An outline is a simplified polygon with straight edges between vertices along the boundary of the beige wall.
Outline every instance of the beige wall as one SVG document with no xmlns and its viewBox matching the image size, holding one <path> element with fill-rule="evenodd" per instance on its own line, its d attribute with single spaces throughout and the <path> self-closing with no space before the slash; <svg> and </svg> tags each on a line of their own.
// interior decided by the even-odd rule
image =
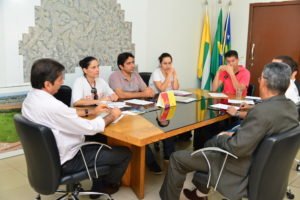
<svg viewBox="0 0 300 200">
<path fill-rule="evenodd" d="M 125 11 L 125 19 L 133 23 L 132 31 L 132 38 L 135 45 L 136 57 L 136 61 L 141 71 L 153 71 L 158 65 L 157 59 L 159 54 L 166 51 L 172 54 L 174 58 L 174 64 L 178 72 L 182 88 L 195 87 L 199 84 L 196 75 L 196 69 L 198 58 L 198 52 L 202 28 L 204 9 L 204 0 L 190 0 L 186 1 L 180 0 L 116 0 L 121 4 L 121 8 Z M 242 64 L 245 62 L 248 28 L 249 4 L 259 2 L 271 2 L 271 0 L 232 0 L 231 17 L 232 15 L 232 47 L 240 52 L 240 60 Z M 17 84 L 22 84 L 21 76 L 23 77 L 21 73 L 20 58 L 14 49 L 14 53 L 6 56 L 10 62 L 0 63 L 0 71 L 6 73 L 0 73 L 0 87 Z M 209 5 L 208 9 L 210 14 L 211 30 L 212 39 L 214 35 L 219 5 L 217 0 L 209 0 Z M 15 11 L 20 15 L 25 16 L 32 15 L 32 9 L 25 10 L 20 6 L 16 6 Z M 222 0 L 223 14 L 224 12 L 223 20 L 225 20 L 228 0 Z M 37 4 L 38 0 L 26 1 L 26 8 L 33 7 Z M 14 19 L 12 15 L 9 19 L 3 19 L 8 23 L 14 23 Z M 18 39 L 18 35 L 10 35 L 8 39 L 13 40 Z M 14 58 L 18 64 L 11 65 L 11 60 Z M 33 15 L 27 22 L 30 26 Z M 12 2 L 9 0 L 2 0 L 0 6 L 3 5 L 2 1 L 7 2 Z M 27 23 L 22 22 L 22 26 Z M 11 42 L 6 41 L 6 45 Z"/>
</svg>

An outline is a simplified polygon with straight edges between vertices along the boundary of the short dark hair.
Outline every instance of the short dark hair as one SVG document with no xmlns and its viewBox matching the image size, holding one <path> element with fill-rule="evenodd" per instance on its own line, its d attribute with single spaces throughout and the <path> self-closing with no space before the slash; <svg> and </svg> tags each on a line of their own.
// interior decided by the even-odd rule
<svg viewBox="0 0 300 200">
<path fill-rule="evenodd" d="M 121 65 L 123 66 L 127 59 L 130 57 L 134 58 L 134 55 L 132 53 L 128 52 L 124 52 L 120 54 L 119 53 L 117 60 L 118 68 L 120 69 L 119 65 L 120 66 Z"/>
<path fill-rule="evenodd" d="M 231 57 L 234 57 L 238 59 L 238 52 L 234 50 L 230 50 L 228 51 L 224 54 L 225 59 L 226 58 Z"/>
<path fill-rule="evenodd" d="M 164 58 L 168 57 L 172 60 L 171 61 L 173 60 L 171 55 L 168 53 L 162 53 L 159 57 L 158 59 L 160 63 L 161 63 Z"/>
<path fill-rule="evenodd" d="M 55 80 L 61 75 L 65 68 L 63 65 L 56 61 L 52 59 L 47 58 L 43 58 L 35 61 L 32 66 L 31 73 L 31 83 L 32 87 L 38 89 L 42 89 L 44 86 L 45 81 L 48 81 L 54 84 Z"/>
<path fill-rule="evenodd" d="M 274 62 L 266 65 L 264 67 L 262 74 L 263 78 L 266 79 L 266 84 L 268 89 L 279 94 L 279 95 L 283 95 L 286 91 L 288 88 L 290 83 L 291 69 L 287 64 L 283 63 Z"/>
<path fill-rule="evenodd" d="M 292 72 L 298 71 L 298 65 L 290 56 L 282 55 L 281 56 L 277 56 L 273 59 L 277 59 L 280 60 L 284 63 L 288 65 L 289 65 L 289 68 L 290 66 Z"/>
<path fill-rule="evenodd" d="M 97 60 L 95 57 L 89 56 L 87 57 L 86 57 L 83 59 L 79 61 L 79 66 L 83 69 L 84 68 L 88 68 L 89 65 L 91 61 L 96 60 Z"/>
</svg>

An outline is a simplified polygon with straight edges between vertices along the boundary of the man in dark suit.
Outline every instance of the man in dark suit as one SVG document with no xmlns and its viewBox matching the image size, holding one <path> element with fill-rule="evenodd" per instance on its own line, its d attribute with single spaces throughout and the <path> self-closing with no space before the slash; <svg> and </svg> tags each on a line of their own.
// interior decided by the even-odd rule
<svg viewBox="0 0 300 200">
<path fill-rule="evenodd" d="M 291 72 L 290 68 L 286 64 L 280 63 L 270 63 L 265 66 L 259 81 L 259 86 L 260 96 L 263 101 L 248 112 L 247 118 L 242 123 L 239 129 L 235 133 L 229 132 L 222 132 L 210 140 L 204 145 L 207 147 L 218 147 L 236 155 L 239 159 L 229 158 L 228 159 L 218 185 L 217 190 L 226 197 L 233 200 L 239 199 L 247 195 L 248 175 L 251 164 L 252 156 L 261 140 L 267 135 L 283 132 L 292 128 L 298 126 L 298 115 L 295 104 L 292 101 L 285 98 L 284 94 L 289 85 Z M 177 151 L 171 155 L 168 171 L 160 191 L 160 196 L 162 200 L 175 200 L 179 199 L 180 193 L 187 173 L 194 171 L 208 171 L 208 167 L 204 156 L 200 155 L 192 157 L 190 151 Z M 212 174 L 209 186 L 215 186 L 225 155 L 217 152 L 210 152 L 205 154 L 210 161 Z M 198 197 L 194 195 L 195 199 L 207 199 L 203 197 Z"/>
</svg>

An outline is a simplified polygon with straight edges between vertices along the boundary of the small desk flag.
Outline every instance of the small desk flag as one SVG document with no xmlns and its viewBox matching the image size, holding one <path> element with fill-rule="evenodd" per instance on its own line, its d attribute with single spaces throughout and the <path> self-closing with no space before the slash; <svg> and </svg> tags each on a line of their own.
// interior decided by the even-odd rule
<svg viewBox="0 0 300 200">
<path fill-rule="evenodd" d="M 164 108 L 168 108 L 174 106 L 176 106 L 176 100 L 174 94 L 174 92 L 172 91 L 169 91 L 165 92 L 161 92 L 158 98 L 156 106 Z"/>
</svg>

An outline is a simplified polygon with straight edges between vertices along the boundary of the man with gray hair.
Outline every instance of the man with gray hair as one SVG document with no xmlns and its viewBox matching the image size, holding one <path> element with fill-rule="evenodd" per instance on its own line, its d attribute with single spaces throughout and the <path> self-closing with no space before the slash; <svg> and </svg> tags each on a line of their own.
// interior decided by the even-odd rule
<svg viewBox="0 0 300 200">
<path fill-rule="evenodd" d="M 220 193 L 231 200 L 241 199 L 243 196 L 247 196 L 248 176 L 253 154 L 258 145 L 265 136 L 286 131 L 299 125 L 298 120 L 298 114 L 295 104 L 290 100 L 285 98 L 284 94 L 289 85 L 291 72 L 289 66 L 283 63 L 270 63 L 265 66 L 259 80 L 259 91 L 262 102 L 249 111 L 247 117 L 242 123 L 240 127 L 235 133 L 229 132 L 222 132 L 207 142 L 204 147 L 218 147 L 236 155 L 239 159 L 229 158 L 228 159 L 217 188 Z M 170 164 L 163 184 L 160 191 L 160 196 L 162 200 L 175 200 L 179 199 L 180 193 L 187 173 L 194 171 L 208 171 L 208 166 L 202 153 L 192 157 L 190 151 L 183 150 L 173 153 L 170 159 Z M 217 152 L 208 152 L 206 155 L 211 165 L 211 177 L 210 186 L 215 186 L 225 155 Z M 198 197 L 196 188 L 192 191 L 187 190 L 183 192 L 187 198 L 201 200 L 207 199 L 207 197 Z M 198 189 L 205 193 L 202 189 L 198 184 Z"/>
</svg>

